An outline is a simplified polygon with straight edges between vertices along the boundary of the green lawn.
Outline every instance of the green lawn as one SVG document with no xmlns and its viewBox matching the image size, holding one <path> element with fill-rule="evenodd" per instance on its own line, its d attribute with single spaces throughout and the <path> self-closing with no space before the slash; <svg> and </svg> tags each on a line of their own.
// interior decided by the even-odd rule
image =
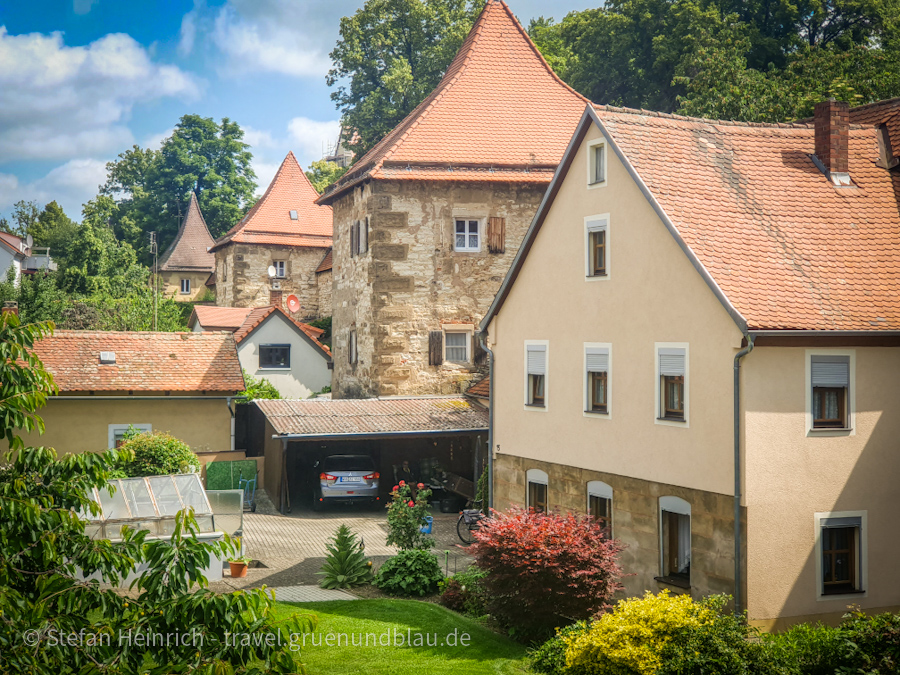
<svg viewBox="0 0 900 675">
<path fill-rule="evenodd" d="M 481 626 L 475 622 L 434 604 L 409 600 L 379 599 L 309 603 L 278 603 L 277 611 L 281 616 L 297 613 L 318 615 L 319 623 L 314 634 L 308 636 L 300 658 L 311 675 L 430 675 L 477 674 L 506 675 L 529 673 L 524 658 L 524 647 Z M 405 644 L 411 636 L 414 642 L 421 641 L 421 646 L 387 646 L 382 643 L 390 641 L 400 642 L 400 634 Z M 326 644 L 330 633 L 332 647 Z"/>
</svg>

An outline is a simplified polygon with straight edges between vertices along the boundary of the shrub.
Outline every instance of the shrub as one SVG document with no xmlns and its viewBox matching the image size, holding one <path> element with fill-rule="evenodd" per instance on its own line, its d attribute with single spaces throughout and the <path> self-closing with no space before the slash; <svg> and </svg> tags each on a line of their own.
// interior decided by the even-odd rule
<svg viewBox="0 0 900 675">
<path fill-rule="evenodd" d="M 557 630 L 557 634 L 538 647 L 529 652 L 529 660 L 534 671 L 548 675 L 564 675 L 566 671 L 566 660 L 567 642 L 587 631 L 590 625 L 587 621 L 580 621 Z"/>
<path fill-rule="evenodd" d="M 455 611 L 464 613 L 474 617 L 481 617 L 487 613 L 485 593 L 482 582 L 487 573 L 474 566 L 470 566 L 467 570 L 458 573 L 440 582 L 440 589 L 442 593 L 440 602 L 446 607 Z"/>
<path fill-rule="evenodd" d="M 265 399 L 281 399 L 282 397 L 280 393 L 274 385 L 268 380 L 264 378 L 255 378 L 244 369 L 243 373 L 246 389 L 238 395 L 246 398 L 246 400 L 240 400 L 237 404 L 249 404 L 252 400 Z"/>
<path fill-rule="evenodd" d="M 524 640 L 543 640 L 549 638 L 557 627 L 599 615 L 606 608 L 613 593 L 620 589 L 621 570 L 616 559 L 622 547 L 617 541 L 606 538 L 602 525 L 587 517 L 541 513 L 514 509 L 486 521 L 474 534 L 476 542 L 468 548 L 477 566 L 488 573 L 483 582 L 486 593 L 488 612 L 510 631 L 511 636 Z"/>
<path fill-rule="evenodd" d="M 850 665 L 847 659 L 847 644 L 839 629 L 817 623 L 815 624 L 797 624 L 784 632 L 765 636 L 765 641 L 775 659 L 789 665 L 786 671 L 794 675 L 835 675 L 841 667 Z"/>
<path fill-rule="evenodd" d="M 382 590 L 390 594 L 412 596 L 422 596 L 434 593 L 443 577 L 441 569 L 436 557 L 428 551 L 423 549 L 409 549 L 400 551 L 397 555 L 390 558 L 380 567 L 376 576 L 375 585 Z"/>
<path fill-rule="evenodd" d="M 421 532 L 429 507 L 429 501 L 432 491 L 419 482 L 416 498 L 413 502 L 411 489 L 403 480 L 392 489 L 391 500 L 387 507 L 388 511 L 387 518 L 389 531 L 386 540 L 387 545 L 396 545 L 400 550 L 427 549 L 433 547 L 435 543 L 434 539 Z"/>
<path fill-rule="evenodd" d="M 846 614 L 840 628 L 847 641 L 851 657 L 862 672 L 885 674 L 900 672 L 900 615 L 888 613 L 872 616 L 868 616 L 857 609 Z"/>
<path fill-rule="evenodd" d="M 147 432 L 141 433 L 129 428 L 123 447 L 134 453 L 134 458 L 122 467 L 127 477 L 136 477 L 198 472 L 200 468 L 199 460 L 187 444 L 166 433 L 158 432 Z"/>
<path fill-rule="evenodd" d="M 320 586 L 327 589 L 344 588 L 349 588 L 369 582 L 372 576 L 372 564 L 363 553 L 362 543 L 346 524 L 341 524 L 326 548 L 327 552 L 325 563 L 318 574 L 323 576 Z"/>
<path fill-rule="evenodd" d="M 566 659 L 569 668 L 564 672 L 574 675 L 655 675 L 662 664 L 661 653 L 666 644 L 685 628 L 696 627 L 709 620 L 714 612 L 708 606 L 694 602 L 688 595 L 672 596 L 666 590 L 655 596 L 648 591 L 643 598 L 636 598 L 619 601 L 614 610 L 604 615 L 592 624 L 588 630 L 580 634 L 565 638 L 567 646 Z"/>
</svg>

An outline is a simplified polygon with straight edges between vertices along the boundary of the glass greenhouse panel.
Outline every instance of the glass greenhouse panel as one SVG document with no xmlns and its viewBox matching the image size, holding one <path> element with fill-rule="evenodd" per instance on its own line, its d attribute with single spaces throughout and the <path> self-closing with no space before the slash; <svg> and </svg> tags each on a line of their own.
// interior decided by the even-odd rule
<svg viewBox="0 0 900 675">
<path fill-rule="evenodd" d="M 174 476 L 168 475 L 166 476 L 155 476 L 147 478 L 155 498 L 157 507 L 160 515 L 165 516 L 174 516 L 178 511 L 182 510 L 184 506 L 175 483 Z"/>
<path fill-rule="evenodd" d="M 185 507 L 193 507 L 196 514 L 211 514 L 211 509 L 205 491 L 200 482 L 199 475 L 195 474 L 184 474 L 174 476 L 177 488 Z"/>
<path fill-rule="evenodd" d="M 120 480 L 115 479 L 108 481 L 113 488 L 112 495 L 109 490 L 104 488 L 99 490 L 99 498 L 101 505 L 102 513 L 99 519 L 104 520 L 124 519 L 131 518 L 132 516 L 125 499 Z"/>
<path fill-rule="evenodd" d="M 150 488 L 147 481 L 142 478 L 133 478 L 131 479 L 124 479 L 120 481 L 132 517 L 147 517 L 160 515 L 157 510 L 150 492 Z"/>
</svg>

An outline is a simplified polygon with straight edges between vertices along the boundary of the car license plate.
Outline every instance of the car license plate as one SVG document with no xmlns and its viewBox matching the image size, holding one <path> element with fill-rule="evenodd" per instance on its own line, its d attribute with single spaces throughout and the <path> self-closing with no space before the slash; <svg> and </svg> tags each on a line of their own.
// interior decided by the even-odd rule
<svg viewBox="0 0 900 675">
<path fill-rule="evenodd" d="M 339 481 L 343 483 L 346 482 L 361 482 L 361 478 L 359 477 L 352 476 L 348 477 L 340 477 Z"/>
</svg>

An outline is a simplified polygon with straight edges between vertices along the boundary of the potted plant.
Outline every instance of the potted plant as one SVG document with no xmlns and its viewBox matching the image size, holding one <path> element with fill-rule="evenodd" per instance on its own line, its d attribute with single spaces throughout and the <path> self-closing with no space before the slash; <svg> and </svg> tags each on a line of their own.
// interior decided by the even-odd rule
<svg viewBox="0 0 900 675">
<path fill-rule="evenodd" d="M 228 561 L 231 573 L 231 577 L 246 577 L 248 566 L 252 559 L 248 556 L 243 556 Z"/>
</svg>

